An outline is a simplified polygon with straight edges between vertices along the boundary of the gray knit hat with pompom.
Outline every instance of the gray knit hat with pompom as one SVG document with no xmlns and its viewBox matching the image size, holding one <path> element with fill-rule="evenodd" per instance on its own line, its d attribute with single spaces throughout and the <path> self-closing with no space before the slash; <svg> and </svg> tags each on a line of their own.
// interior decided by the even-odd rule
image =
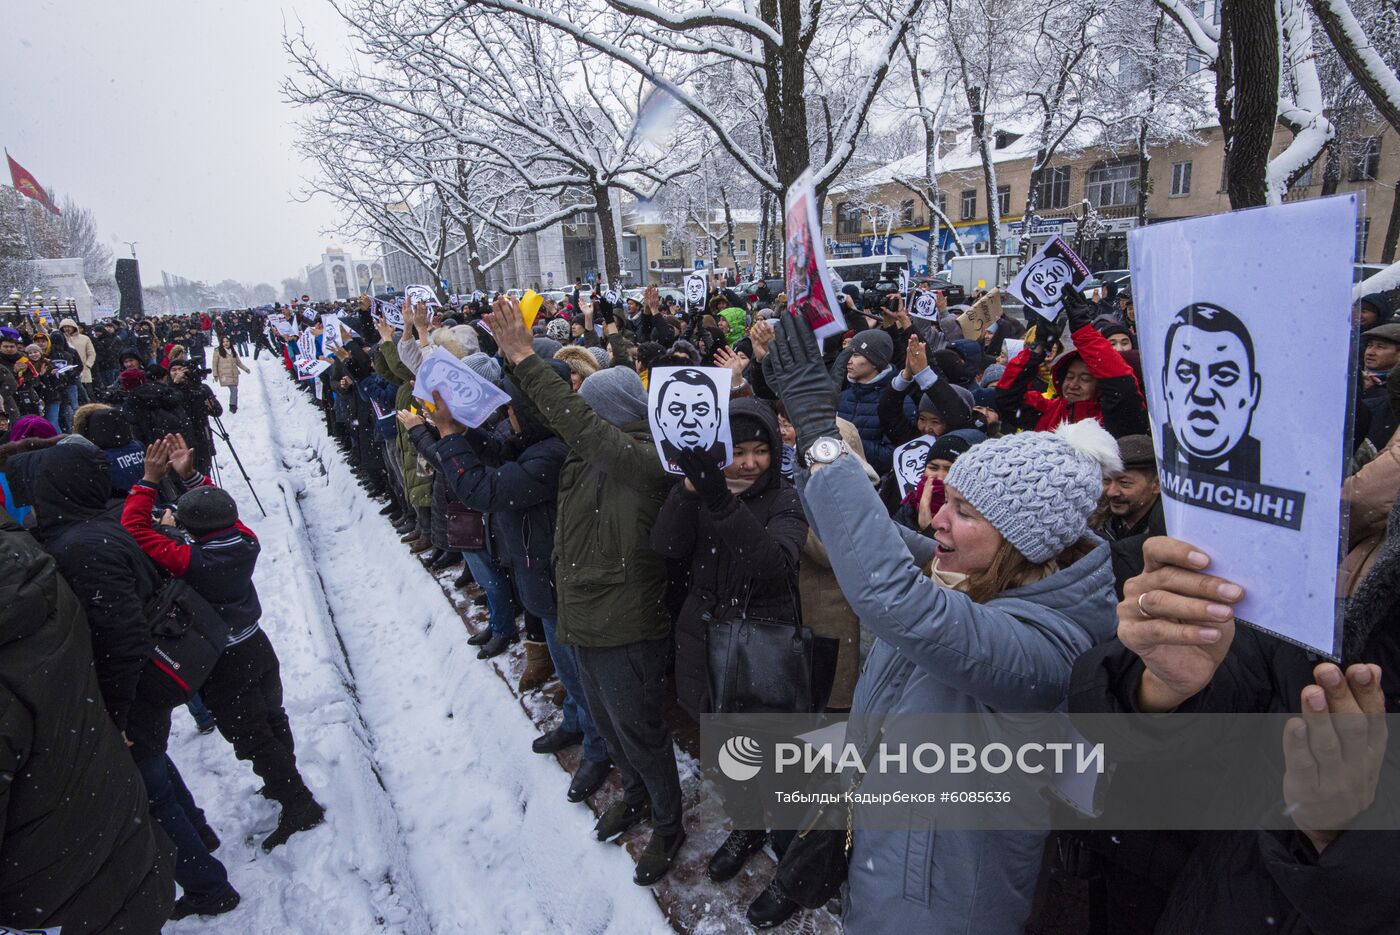
<svg viewBox="0 0 1400 935">
<path fill-rule="evenodd" d="M 946 485 L 957 490 L 998 532 L 1031 562 L 1044 563 L 1087 534 L 1087 521 L 1103 494 L 1103 477 L 1123 469 L 1116 441 L 1096 420 L 1088 419 L 1074 424 L 1065 423 L 1051 432 L 1031 431 L 994 439 L 976 445 L 956 460 L 946 479 Z"/>
</svg>

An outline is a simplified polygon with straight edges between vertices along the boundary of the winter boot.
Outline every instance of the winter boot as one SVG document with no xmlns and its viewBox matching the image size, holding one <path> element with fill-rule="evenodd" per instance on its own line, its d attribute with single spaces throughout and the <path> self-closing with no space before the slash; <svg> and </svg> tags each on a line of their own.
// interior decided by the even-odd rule
<svg viewBox="0 0 1400 935">
<path fill-rule="evenodd" d="M 539 754 L 551 754 L 581 743 L 583 739 L 582 731 L 568 731 L 561 727 L 555 727 L 538 736 L 532 743 L 532 751 Z"/>
<path fill-rule="evenodd" d="M 612 769 L 612 764 L 609 759 L 598 762 L 583 760 L 573 776 L 566 795 L 567 801 L 574 803 L 582 802 L 595 793 L 605 782 Z"/>
<path fill-rule="evenodd" d="M 432 546 L 430 535 L 424 530 L 418 539 L 410 542 L 410 553 L 416 555 L 429 550 Z"/>
<path fill-rule="evenodd" d="M 524 644 L 525 652 L 525 666 L 518 681 L 517 691 L 522 694 L 542 687 L 554 672 L 554 668 L 546 643 L 526 640 Z"/>
<path fill-rule="evenodd" d="M 231 885 L 226 890 L 212 897 L 198 898 L 191 894 L 182 895 L 175 903 L 171 911 L 170 920 L 179 920 L 193 915 L 204 916 L 213 916 L 228 913 L 238 906 L 241 896 Z"/>
<path fill-rule="evenodd" d="M 649 800 L 634 806 L 622 801 L 616 803 L 605 811 L 597 820 L 594 831 L 596 839 L 600 841 L 608 841 L 620 835 L 635 825 L 651 817 L 651 808 Z"/>
<path fill-rule="evenodd" d="M 653 832 L 639 858 L 634 876 L 634 882 L 640 886 L 650 886 L 664 877 L 668 872 L 686 838 L 685 830 L 681 830 L 675 834 L 666 836 Z"/>
<path fill-rule="evenodd" d="M 464 563 L 463 569 L 453 583 L 454 588 L 459 589 L 464 589 L 468 586 L 475 583 L 475 581 L 471 571 L 470 566 Z"/>
<path fill-rule="evenodd" d="M 434 563 L 447 554 L 445 549 L 434 548 L 427 554 L 419 557 L 424 563 L 431 570 Z"/>
<path fill-rule="evenodd" d="M 448 550 L 442 550 L 442 554 L 428 563 L 429 570 L 433 572 L 443 571 L 463 561 L 459 552 Z"/>
<path fill-rule="evenodd" d="M 379 510 L 379 515 L 389 516 L 391 517 L 396 513 L 402 516 L 402 513 L 396 502 L 391 501 Z"/>
<path fill-rule="evenodd" d="M 747 920 L 756 929 L 768 929 L 784 923 L 800 908 L 798 904 L 784 895 L 775 878 L 767 887 L 749 906 L 746 913 Z"/>
<path fill-rule="evenodd" d="M 468 637 L 467 644 L 473 646 L 482 646 L 489 642 L 494 635 L 488 626 Z"/>
<path fill-rule="evenodd" d="M 314 799 L 308 798 L 297 805 L 289 806 L 284 804 L 277 826 L 260 845 L 265 854 L 285 843 L 293 834 L 311 829 L 321 824 L 324 820 L 324 809 Z"/>
<path fill-rule="evenodd" d="M 221 844 L 220 839 L 215 831 L 206 823 L 199 828 L 197 833 L 203 843 L 211 854 L 219 848 Z"/>
<path fill-rule="evenodd" d="M 500 634 L 492 635 L 490 640 L 482 646 L 477 655 L 477 659 L 489 659 L 505 653 L 511 645 L 520 641 L 518 636 L 507 636 Z"/>
<path fill-rule="evenodd" d="M 409 543 L 419 538 L 420 534 L 415 517 L 411 524 L 404 525 L 404 530 L 400 537 L 400 542 L 405 543 Z"/>
<path fill-rule="evenodd" d="M 710 860 L 708 866 L 708 874 L 711 880 L 717 883 L 723 883 L 736 876 L 750 857 L 762 848 L 767 834 L 761 830 L 733 830 Z"/>
</svg>

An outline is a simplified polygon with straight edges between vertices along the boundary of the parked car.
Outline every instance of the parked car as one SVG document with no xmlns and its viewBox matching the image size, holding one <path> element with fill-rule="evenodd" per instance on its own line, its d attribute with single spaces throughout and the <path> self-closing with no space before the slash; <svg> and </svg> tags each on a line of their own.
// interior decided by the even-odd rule
<svg viewBox="0 0 1400 935">
<path fill-rule="evenodd" d="M 1358 284 L 1373 276 L 1387 268 L 1385 264 L 1355 263 L 1353 269 L 1353 284 Z"/>
</svg>

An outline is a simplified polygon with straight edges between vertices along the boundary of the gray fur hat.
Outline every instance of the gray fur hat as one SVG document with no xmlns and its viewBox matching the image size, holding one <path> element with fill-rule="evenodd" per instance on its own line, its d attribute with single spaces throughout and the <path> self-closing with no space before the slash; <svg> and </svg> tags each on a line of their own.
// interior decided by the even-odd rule
<svg viewBox="0 0 1400 935">
<path fill-rule="evenodd" d="M 1087 520 L 1102 496 L 1104 476 L 1123 470 L 1117 442 L 1096 420 L 1090 419 L 1063 424 L 1051 432 L 1030 431 L 978 443 L 957 459 L 947 477 L 946 485 L 957 490 L 998 532 L 1031 562 L 1044 563 L 1084 536 L 1088 532 Z"/>
<path fill-rule="evenodd" d="M 625 367 L 608 367 L 585 378 L 577 392 L 602 419 L 615 426 L 623 426 L 646 418 L 647 392 L 636 372 Z"/>
</svg>

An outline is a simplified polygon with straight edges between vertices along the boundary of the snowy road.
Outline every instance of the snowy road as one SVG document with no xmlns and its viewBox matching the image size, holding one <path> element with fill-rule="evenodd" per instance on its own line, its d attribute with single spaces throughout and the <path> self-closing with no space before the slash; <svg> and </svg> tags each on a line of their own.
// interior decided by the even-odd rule
<svg viewBox="0 0 1400 935">
<path fill-rule="evenodd" d="M 263 544 L 256 579 L 264 610 L 263 625 L 277 649 L 302 772 L 329 814 L 326 824 L 266 856 L 256 844 L 275 824 L 277 807 L 255 794 L 260 782 L 218 735 L 198 736 L 187 713 L 177 710 L 170 752 L 224 843 L 218 852 L 244 899 L 238 910 L 222 918 L 172 923 L 165 932 L 312 933 L 667 933 L 671 931 L 651 894 L 629 882 L 634 864 L 620 848 L 593 841 L 591 812 L 564 799 L 568 779 L 554 759 L 529 752 L 532 725 L 502 680 L 466 646 L 462 622 L 437 585 L 360 490 L 316 412 L 284 376 L 280 363 L 263 357 L 241 381 L 241 412 L 223 418 L 269 517 L 262 518 L 222 441 L 217 443 L 221 479 Z"/>
</svg>

